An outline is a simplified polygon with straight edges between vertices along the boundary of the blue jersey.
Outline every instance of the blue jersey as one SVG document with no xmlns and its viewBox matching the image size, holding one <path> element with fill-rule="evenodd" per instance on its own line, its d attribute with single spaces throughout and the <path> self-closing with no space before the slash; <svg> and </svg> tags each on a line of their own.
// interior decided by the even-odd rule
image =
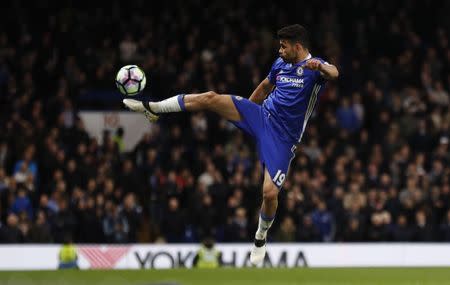
<svg viewBox="0 0 450 285">
<path fill-rule="evenodd" d="M 319 71 L 314 71 L 303 67 L 307 60 L 311 58 L 310 53 L 305 60 L 295 64 L 287 63 L 280 57 L 274 63 L 267 78 L 275 87 L 264 102 L 263 105 L 264 110 L 270 114 L 280 124 L 280 135 L 284 136 L 284 140 L 292 142 L 300 142 L 308 120 L 312 114 L 314 108 L 326 81 L 321 75 Z M 323 59 L 315 58 L 324 63 Z"/>
<path fill-rule="evenodd" d="M 305 63 L 311 56 L 310 54 L 305 60 L 296 64 L 285 63 L 280 57 L 275 61 L 268 76 L 269 81 L 276 86 L 265 101 L 262 106 L 239 96 L 230 96 L 240 115 L 240 120 L 231 122 L 255 139 L 258 156 L 263 166 L 269 173 L 275 185 L 281 189 L 289 170 L 289 165 L 294 158 L 297 145 L 300 141 L 308 120 L 312 114 L 317 101 L 325 83 L 325 79 L 321 76 L 320 72 L 302 68 Z M 325 61 L 318 59 L 323 63 Z"/>
</svg>

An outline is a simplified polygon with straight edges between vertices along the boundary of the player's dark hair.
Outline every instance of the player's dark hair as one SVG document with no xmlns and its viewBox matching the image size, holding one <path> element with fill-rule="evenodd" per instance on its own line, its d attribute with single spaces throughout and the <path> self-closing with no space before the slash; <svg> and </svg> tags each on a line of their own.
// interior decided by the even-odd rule
<svg viewBox="0 0 450 285">
<path fill-rule="evenodd" d="M 298 24 L 288 26 L 284 27 L 279 30 L 278 29 L 277 35 L 280 40 L 286 40 L 290 41 L 294 43 L 298 42 L 303 45 L 306 49 L 310 49 L 310 42 L 308 33 L 306 29 L 302 26 Z"/>
</svg>

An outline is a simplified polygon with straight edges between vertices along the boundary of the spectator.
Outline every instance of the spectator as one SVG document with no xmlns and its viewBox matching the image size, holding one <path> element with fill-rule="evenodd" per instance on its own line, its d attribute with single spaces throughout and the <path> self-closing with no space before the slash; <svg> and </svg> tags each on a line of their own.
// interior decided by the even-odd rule
<svg viewBox="0 0 450 285">
<path fill-rule="evenodd" d="M 234 214 L 230 219 L 225 229 L 225 241 L 232 241 L 243 242 L 247 241 L 249 237 L 248 224 L 247 213 L 245 209 L 241 207 L 237 207 Z"/>
<path fill-rule="evenodd" d="M 388 241 L 389 239 L 389 230 L 388 226 L 390 223 L 391 217 L 390 219 L 390 214 L 386 212 L 381 212 L 377 213 L 373 213 L 371 217 L 371 224 L 368 229 L 368 240 L 378 242 L 383 241 Z"/>
<path fill-rule="evenodd" d="M 105 215 L 103 219 L 103 229 L 107 242 L 112 243 L 127 243 L 128 241 L 129 225 L 125 217 L 121 213 L 119 208 L 110 200 L 105 204 Z"/>
<path fill-rule="evenodd" d="M 320 233 L 322 241 L 332 241 L 334 237 L 335 231 L 335 223 L 334 218 L 331 212 L 327 210 L 327 206 L 323 200 L 319 200 L 317 208 L 312 214 L 312 219 L 314 224 L 318 229 Z"/>
<path fill-rule="evenodd" d="M 357 114 L 356 110 L 351 107 L 348 99 L 344 97 L 341 101 L 341 105 L 337 110 L 336 114 L 340 127 L 347 130 L 351 132 L 356 131 L 360 126 L 361 122 Z"/>
<path fill-rule="evenodd" d="M 124 62 L 128 62 L 136 59 L 137 45 L 135 41 L 132 38 L 131 34 L 127 34 L 124 40 L 120 43 L 121 59 Z"/>
<path fill-rule="evenodd" d="M 0 193 L 8 189 L 9 183 L 9 177 L 7 176 L 4 168 L 0 167 Z"/>
<path fill-rule="evenodd" d="M 116 133 L 113 138 L 113 140 L 117 145 L 120 153 L 123 153 L 125 150 L 124 132 L 124 131 L 123 127 L 119 127 L 116 131 Z"/>
<path fill-rule="evenodd" d="M 343 235 L 343 241 L 352 242 L 359 242 L 364 241 L 364 233 L 362 227 L 361 227 L 359 219 L 355 218 L 351 218 L 348 223 L 344 230 Z"/>
<path fill-rule="evenodd" d="M 400 242 L 411 241 L 414 233 L 412 228 L 408 225 L 407 217 L 402 214 L 397 217 L 397 221 L 392 230 L 392 240 Z"/>
<path fill-rule="evenodd" d="M 140 222 L 140 218 L 139 218 L 142 213 L 142 209 L 138 204 L 137 206 L 135 195 L 132 193 L 130 193 L 125 196 L 123 205 L 121 209 L 121 215 L 123 215 L 129 227 L 128 236 L 128 242 L 137 242 L 137 231 L 139 230 Z"/>
<path fill-rule="evenodd" d="M 12 205 L 11 210 L 11 211 L 17 215 L 18 215 L 22 212 L 26 212 L 26 213 L 30 219 L 33 218 L 33 208 L 30 200 L 26 193 L 25 189 L 21 187 L 21 188 L 18 189 L 17 196 Z"/>
<path fill-rule="evenodd" d="M 132 161 L 130 160 L 125 160 L 123 164 L 121 172 L 120 179 L 118 183 L 125 193 L 137 193 L 138 195 L 142 195 L 141 186 L 139 182 L 138 184 L 139 179 L 135 170 L 134 171 L 134 166 Z"/>
<path fill-rule="evenodd" d="M 441 81 L 436 81 L 433 88 L 429 88 L 428 90 L 428 94 L 430 102 L 437 105 L 442 106 L 448 106 L 450 101 L 449 100 L 449 95 L 447 91 L 443 88 L 443 85 Z"/>
<path fill-rule="evenodd" d="M 297 229 L 294 222 L 292 218 L 288 216 L 286 216 L 283 220 L 280 227 L 276 233 L 275 234 L 275 240 L 279 242 L 293 242 L 297 239 L 295 237 Z"/>
<path fill-rule="evenodd" d="M 360 190 L 359 184 L 355 183 L 351 183 L 349 187 L 349 191 L 348 193 L 344 195 L 343 202 L 344 208 L 349 209 L 355 205 L 355 203 L 359 207 L 365 207 L 366 203 L 366 196 L 363 192 L 362 194 Z"/>
<path fill-rule="evenodd" d="M 416 223 L 414 229 L 414 236 L 413 240 L 417 241 L 426 242 L 433 241 L 434 237 L 434 230 L 432 226 L 428 221 L 425 211 L 419 209 L 416 213 Z"/>
<path fill-rule="evenodd" d="M 80 187 L 85 184 L 85 180 L 81 172 L 78 168 L 77 162 L 73 159 L 69 159 L 71 160 L 68 160 L 64 175 L 66 178 L 67 185 L 69 189 L 73 189 L 75 187 Z"/>
<path fill-rule="evenodd" d="M 8 215 L 7 220 L 7 224 L 4 226 L 0 228 L 0 240 L 4 243 L 19 243 L 24 242 L 24 237 L 22 232 L 19 228 L 19 220 L 18 216 L 12 213 Z"/>
<path fill-rule="evenodd" d="M 35 153 L 35 148 L 33 145 L 29 145 L 24 152 L 22 160 L 17 161 L 14 167 L 14 174 L 15 174 L 20 171 L 22 173 L 27 173 L 28 171 L 35 177 L 37 176 L 38 168 L 36 161 L 35 162 L 33 158 Z M 25 166 L 22 165 L 25 164 Z"/>
<path fill-rule="evenodd" d="M 201 198 L 200 206 L 195 214 L 194 223 L 197 228 L 197 236 L 201 239 L 205 237 L 209 236 L 215 233 L 216 216 L 217 214 L 215 209 L 213 206 L 213 201 L 211 195 L 205 193 Z"/>
<path fill-rule="evenodd" d="M 32 243 L 50 243 L 52 242 L 52 238 L 49 223 L 48 225 L 44 211 L 41 210 L 37 212 L 35 224 L 31 227 L 29 234 L 29 241 Z"/>
<path fill-rule="evenodd" d="M 0 169 L 3 168 L 9 168 L 12 154 L 10 149 L 8 143 L 4 141 L 1 141 L 0 144 Z"/>
<path fill-rule="evenodd" d="M 316 242 L 321 241 L 321 236 L 319 231 L 313 223 L 312 219 L 310 215 L 305 215 L 302 220 L 302 226 L 298 228 L 297 235 L 297 240 L 303 242 Z"/>
<path fill-rule="evenodd" d="M 168 200 L 168 207 L 166 212 L 163 216 L 163 219 L 161 228 L 163 236 L 169 242 L 182 242 L 184 239 L 186 223 L 186 219 L 184 214 L 179 208 L 179 202 L 177 198 L 173 197 Z"/>
<path fill-rule="evenodd" d="M 214 248 L 214 240 L 211 238 L 205 238 L 202 242 L 202 244 L 200 248 L 197 252 L 194 258 L 193 263 L 193 267 L 198 268 L 205 268 L 209 269 L 221 267 L 222 263 L 222 256 L 221 252 Z"/>
<path fill-rule="evenodd" d="M 443 223 L 441 224 L 440 229 L 442 233 L 443 241 L 450 241 L 450 210 L 448 210 L 445 218 L 444 219 Z"/>
<path fill-rule="evenodd" d="M 74 213 L 78 222 L 76 228 L 75 236 L 79 242 L 86 243 L 104 242 L 105 241 L 103 224 L 102 223 L 101 210 L 103 206 L 103 196 L 99 195 L 98 204 L 97 210 L 95 206 L 95 201 L 93 197 L 80 197 L 77 202 L 77 208 Z"/>
<path fill-rule="evenodd" d="M 67 235 L 73 236 L 76 224 L 76 220 L 71 208 L 70 209 L 66 197 L 62 197 L 57 200 L 58 209 L 52 219 L 52 235 L 56 243 L 61 243 L 64 241 L 64 237 Z"/>
</svg>

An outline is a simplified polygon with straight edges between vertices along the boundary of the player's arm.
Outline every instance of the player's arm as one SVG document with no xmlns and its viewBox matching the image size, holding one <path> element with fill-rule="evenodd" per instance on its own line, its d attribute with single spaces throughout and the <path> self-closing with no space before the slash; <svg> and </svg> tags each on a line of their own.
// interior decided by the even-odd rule
<svg viewBox="0 0 450 285">
<path fill-rule="evenodd" d="M 251 101 L 257 104 L 261 105 L 273 88 L 274 86 L 269 80 L 268 78 L 265 78 L 256 88 L 251 95 L 249 99 Z"/>
<path fill-rule="evenodd" d="M 338 69 L 334 65 L 327 63 L 322 63 L 320 60 L 316 59 L 309 59 L 304 66 L 304 68 L 307 68 L 313 70 L 318 70 L 325 79 L 330 80 L 334 80 L 338 78 L 339 74 Z"/>
</svg>

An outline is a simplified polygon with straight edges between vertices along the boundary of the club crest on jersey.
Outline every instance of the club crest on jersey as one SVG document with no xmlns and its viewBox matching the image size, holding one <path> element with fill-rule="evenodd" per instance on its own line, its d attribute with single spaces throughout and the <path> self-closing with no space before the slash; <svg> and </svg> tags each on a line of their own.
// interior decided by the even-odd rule
<svg viewBox="0 0 450 285">
<path fill-rule="evenodd" d="M 296 71 L 297 75 L 300 76 L 303 74 L 303 68 L 302 67 L 298 67 Z"/>
</svg>

